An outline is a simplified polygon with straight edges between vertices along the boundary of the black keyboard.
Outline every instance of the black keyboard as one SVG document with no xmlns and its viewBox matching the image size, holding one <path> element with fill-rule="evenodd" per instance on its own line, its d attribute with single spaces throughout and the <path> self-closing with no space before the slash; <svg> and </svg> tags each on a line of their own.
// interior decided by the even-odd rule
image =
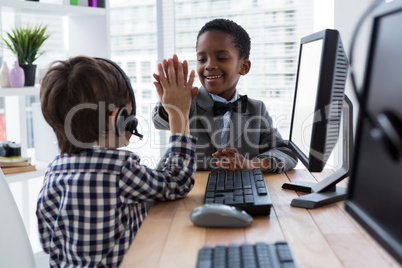
<svg viewBox="0 0 402 268">
<path fill-rule="evenodd" d="M 278 242 L 270 244 L 259 242 L 261 243 L 251 244 L 245 243 L 240 245 L 236 244 L 230 244 L 229 246 L 219 245 L 215 247 L 207 246 L 201 248 L 198 253 L 197 268 L 210 268 L 208 267 L 225 268 L 227 267 L 232 268 L 292 268 L 297 266 L 291 253 L 290 248 L 286 241 L 278 241 Z"/>
<path fill-rule="evenodd" d="M 232 170 L 222 169 L 214 170 L 210 172 L 204 197 L 204 204 L 216 203 L 220 204 L 224 204 L 240 208 L 251 215 L 269 215 L 272 203 L 269 195 L 262 171 L 258 168 L 251 170 L 246 169 L 230 171 Z"/>
</svg>

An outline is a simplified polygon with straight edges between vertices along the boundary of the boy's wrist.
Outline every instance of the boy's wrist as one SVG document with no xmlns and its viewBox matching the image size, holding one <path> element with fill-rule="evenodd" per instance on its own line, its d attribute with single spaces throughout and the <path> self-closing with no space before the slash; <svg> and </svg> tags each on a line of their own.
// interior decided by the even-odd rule
<svg viewBox="0 0 402 268">
<path fill-rule="evenodd" d="M 173 113 L 169 115 L 169 121 L 170 129 L 171 133 L 179 133 L 188 134 L 190 133 L 189 128 L 189 121 L 188 116 L 186 116 L 182 114 Z"/>
</svg>

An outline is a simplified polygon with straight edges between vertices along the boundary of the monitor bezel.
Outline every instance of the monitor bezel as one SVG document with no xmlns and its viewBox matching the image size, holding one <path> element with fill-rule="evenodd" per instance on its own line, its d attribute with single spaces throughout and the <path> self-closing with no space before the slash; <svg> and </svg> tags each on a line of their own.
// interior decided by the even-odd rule
<svg viewBox="0 0 402 268">
<path fill-rule="evenodd" d="M 332 100 L 333 81 L 335 74 L 335 67 L 338 50 L 338 44 L 340 36 L 338 30 L 326 29 L 301 38 L 295 89 L 291 123 L 291 125 L 288 146 L 309 171 L 314 172 L 321 172 L 325 166 L 327 159 L 323 159 L 326 151 L 327 151 L 327 130 L 328 118 L 325 116 L 325 112 Z M 293 128 L 293 122 L 295 115 L 296 97 L 297 99 L 299 74 L 301 60 L 303 45 L 318 40 L 323 40 L 322 45 L 320 68 L 320 72 L 318 78 L 318 86 L 314 111 L 321 111 L 319 112 L 315 112 L 314 115 L 310 145 L 309 156 L 305 155 L 292 140 Z M 322 155 L 321 159 L 316 157 L 317 153 Z M 331 88 L 331 91 L 323 90 L 326 88 Z"/>
<path fill-rule="evenodd" d="M 363 112 L 360 112 L 357 126 L 356 137 L 356 145 L 352 162 L 351 173 L 348 186 L 347 199 L 345 202 L 345 210 L 391 255 L 400 263 L 402 264 L 402 244 L 397 241 L 378 224 L 375 219 L 369 216 L 364 209 L 360 207 L 358 203 L 354 202 L 353 196 L 356 188 L 354 179 L 356 176 L 356 167 L 358 164 L 358 155 L 362 145 L 359 137 L 362 137 L 366 120 L 363 120 L 364 116 Z M 375 51 L 378 32 L 378 24 L 381 19 L 386 16 L 398 12 L 402 12 L 402 1 L 398 2 L 390 2 L 385 5 L 381 5 L 373 12 L 371 22 L 372 20 L 371 30 L 369 40 L 369 46 L 367 54 L 367 60 L 361 93 L 361 99 L 363 103 L 360 104 L 362 109 L 367 109 L 363 106 L 367 102 L 368 90 L 370 84 L 371 70 Z"/>
</svg>

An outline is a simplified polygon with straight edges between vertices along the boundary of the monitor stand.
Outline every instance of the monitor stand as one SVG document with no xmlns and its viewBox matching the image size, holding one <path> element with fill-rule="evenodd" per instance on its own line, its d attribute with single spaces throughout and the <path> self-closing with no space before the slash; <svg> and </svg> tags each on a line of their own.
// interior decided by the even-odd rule
<svg viewBox="0 0 402 268">
<path fill-rule="evenodd" d="M 290 206 L 313 209 L 311 208 L 316 208 L 346 199 L 347 189 L 335 185 L 349 175 L 349 166 L 353 143 L 353 111 L 351 102 L 348 97 L 344 94 L 343 109 L 343 122 L 342 126 L 343 136 L 342 146 L 343 160 L 342 166 L 335 172 L 320 182 L 316 183 L 312 182 L 300 182 L 284 183 L 281 188 L 310 193 L 293 199 Z"/>
</svg>

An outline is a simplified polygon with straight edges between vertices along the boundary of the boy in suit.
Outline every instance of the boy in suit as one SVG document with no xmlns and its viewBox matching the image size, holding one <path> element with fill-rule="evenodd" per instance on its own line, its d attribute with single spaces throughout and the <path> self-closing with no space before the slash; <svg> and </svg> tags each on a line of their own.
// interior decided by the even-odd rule
<svg viewBox="0 0 402 268">
<path fill-rule="evenodd" d="M 195 74 L 193 71 L 188 82 L 183 75 L 183 67 L 180 63 L 176 72 L 172 61 L 168 62 L 169 75 L 165 77 L 161 65 L 159 75 L 163 90 L 158 90 L 161 101 L 165 106 L 170 119 L 171 134 L 167 160 L 161 170 L 151 169 L 141 164 L 138 156 L 129 151 L 116 149 L 126 145 L 133 134 L 141 137 L 137 130 L 137 120 L 135 116 L 135 97 L 128 78 L 117 64 L 109 60 L 86 57 L 75 57 L 67 60 L 54 62 L 41 81 L 40 99 L 43 115 L 56 134 L 61 153 L 49 164 L 37 202 L 37 215 L 40 240 L 44 251 L 50 255 L 50 267 L 118 267 L 147 214 L 145 204 L 154 200 L 171 200 L 185 197 L 193 187 L 195 170 L 195 149 L 196 137 L 189 134 L 188 121 L 188 114 L 191 101 L 191 89 Z"/>
<path fill-rule="evenodd" d="M 196 156 L 198 170 L 208 170 L 218 167 L 230 169 L 245 169 L 260 168 L 264 172 L 273 172 L 280 173 L 294 168 L 297 163 L 297 159 L 287 147 L 277 129 L 273 127 L 273 123 L 263 102 L 242 96 L 238 93 L 236 86 L 241 76 L 245 75 L 250 71 L 251 63 L 249 59 L 250 47 L 250 38 L 246 31 L 240 26 L 234 22 L 226 19 L 215 19 L 205 24 L 198 33 L 196 48 L 197 52 L 197 72 L 202 85 L 197 94 L 193 99 L 190 111 L 190 130 L 192 134 L 198 137 Z M 153 121 L 156 129 L 168 129 L 169 118 L 164 109 L 163 104 L 158 103 L 153 112 Z M 155 86 L 160 87 L 158 75 L 153 75 L 156 79 Z M 176 64 L 180 61 L 174 55 L 173 60 Z M 187 73 L 187 61 L 182 62 Z M 166 59 L 162 64 L 166 66 Z"/>
</svg>

